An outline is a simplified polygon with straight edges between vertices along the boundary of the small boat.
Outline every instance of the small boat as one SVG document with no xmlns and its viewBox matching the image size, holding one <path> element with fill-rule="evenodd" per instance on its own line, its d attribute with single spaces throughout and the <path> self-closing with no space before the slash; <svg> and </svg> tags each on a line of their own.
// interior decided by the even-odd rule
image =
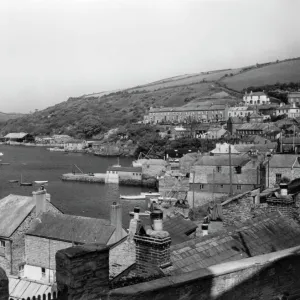
<svg viewBox="0 0 300 300">
<path fill-rule="evenodd" d="M 18 183 L 20 181 L 18 180 L 9 180 L 10 183 Z"/>
<path fill-rule="evenodd" d="M 40 185 L 46 184 L 49 182 L 47 181 L 34 181 L 35 184 Z"/>
<path fill-rule="evenodd" d="M 142 193 L 139 195 L 120 195 L 120 199 L 127 200 L 145 200 L 147 196 L 148 197 L 160 197 L 161 195 L 160 193 L 154 192 L 149 192 L 147 193 Z"/>
</svg>

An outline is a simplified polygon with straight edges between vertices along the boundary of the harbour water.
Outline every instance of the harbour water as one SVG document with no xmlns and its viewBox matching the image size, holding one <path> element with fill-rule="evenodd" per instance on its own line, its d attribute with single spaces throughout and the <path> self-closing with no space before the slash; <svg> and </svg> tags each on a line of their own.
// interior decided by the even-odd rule
<svg viewBox="0 0 300 300">
<path fill-rule="evenodd" d="M 110 212 L 110 205 L 115 201 L 120 201 L 119 196 L 121 194 L 127 195 L 138 194 L 149 189 L 140 187 L 120 186 L 113 184 L 106 184 L 71 182 L 63 182 L 60 178 L 63 173 L 68 173 L 72 171 L 72 167 L 75 163 L 83 172 L 101 173 L 106 171 L 107 167 L 117 163 L 117 159 L 110 157 L 100 157 L 86 154 L 74 153 L 65 154 L 61 152 L 51 152 L 42 147 L 34 147 L 14 146 L 0 145 L 0 151 L 4 154 L 1 158 L 3 163 L 9 163 L 9 165 L 0 165 L 0 199 L 10 194 L 14 194 L 30 196 L 35 188 L 31 186 L 19 186 L 19 183 L 9 183 L 9 180 L 20 180 L 21 174 L 24 182 L 31 182 L 37 180 L 48 180 L 49 182 L 46 188 L 51 195 L 51 201 L 66 214 L 70 214 L 101 218 L 109 218 Z M 121 201 L 123 210 L 123 224 L 124 228 L 128 228 L 129 222 L 129 211 L 132 211 L 134 206 L 139 205 L 143 210 L 145 207 L 144 201 L 127 201 Z M 133 159 L 125 158 L 120 158 L 120 164 L 124 166 L 130 166 Z"/>
</svg>

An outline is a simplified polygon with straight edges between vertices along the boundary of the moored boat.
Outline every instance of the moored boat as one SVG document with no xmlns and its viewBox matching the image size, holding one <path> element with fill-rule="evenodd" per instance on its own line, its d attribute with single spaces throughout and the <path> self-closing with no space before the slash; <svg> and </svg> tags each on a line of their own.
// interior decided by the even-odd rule
<svg viewBox="0 0 300 300">
<path fill-rule="evenodd" d="M 144 200 L 148 197 L 160 197 L 161 195 L 160 193 L 154 192 L 149 192 L 145 193 L 141 193 L 140 195 L 120 195 L 120 199 L 127 200 Z"/>
</svg>

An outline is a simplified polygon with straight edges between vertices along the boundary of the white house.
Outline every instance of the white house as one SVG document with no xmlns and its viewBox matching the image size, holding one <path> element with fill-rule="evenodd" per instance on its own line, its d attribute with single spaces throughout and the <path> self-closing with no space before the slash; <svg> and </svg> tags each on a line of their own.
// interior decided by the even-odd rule
<svg viewBox="0 0 300 300">
<path fill-rule="evenodd" d="M 270 100 L 264 92 L 252 92 L 252 90 L 249 94 L 245 93 L 244 97 L 243 95 L 243 100 L 245 104 L 252 105 L 260 105 L 269 104 L 270 102 Z"/>
<path fill-rule="evenodd" d="M 287 118 L 293 118 L 300 117 L 300 108 L 296 107 L 296 105 L 297 104 L 293 103 L 290 105 L 284 105 L 282 102 L 278 108 L 276 108 L 276 116 L 282 115 L 285 114 L 289 117 Z"/>
</svg>

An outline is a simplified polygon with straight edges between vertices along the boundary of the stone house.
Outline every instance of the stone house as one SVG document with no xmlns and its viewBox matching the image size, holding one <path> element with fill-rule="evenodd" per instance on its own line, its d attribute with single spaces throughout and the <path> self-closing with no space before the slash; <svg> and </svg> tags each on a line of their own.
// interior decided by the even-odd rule
<svg viewBox="0 0 300 300">
<path fill-rule="evenodd" d="M 248 122 L 253 123 L 262 123 L 264 119 L 264 117 L 256 112 L 253 113 L 247 117 L 248 121 Z"/>
<path fill-rule="evenodd" d="M 288 179 L 293 180 L 300 177 L 300 166 L 298 158 L 298 155 L 290 154 L 274 154 L 270 159 L 268 162 L 267 160 L 265 164 L 266 170 L 266 181 L 269 181 L 269 186 L 272 187 L 278 185 L 283 177 L 287 177 Z M 268 186 L 268 182 L 266 182 L 266 186 Z"/>
<path fill-rule="evenodd" d="M 216 148 L 210 151 L 210 155 L 217 156 L 215 155 L 220 155 L 229 154 L 229 146 L 231 146 L 231 154 L 234 155 L 238 155 L 241 153 L 235 149 L 235 145 L 230 145 L 227 143 L 217 143 L 216 146 Z"/>
<path fill-rule="evenodd" d="M 87 149 L 87 143 L 85 141 L 79 140 L 72 140 L 74 141 L 69 141 L 64 143 L 64 149 L 65 151 L 78 152 L 82 152 L 86 147 Z"/>
<path fill-rule="evenodd" d="M 55 264 L 55 255 L 58 250 L 70 247 L 73 245 L 80 245 L 90 243 L 98 243 L 111 246 L 122 241 L 127 236 L 127 232 L 122 226 L 122 210 L 119 204 L 114 203 L 111 207 L 111 220 L 69 215 L 63 214 L 56 215 L 48 212 L 41 215 L 40 221 L 34 223 L 31 228 L 26 234 L 25 239 L 25 256 L 23 270 L 23 276 L 35 280 L 51 282 L 55 282 L 56 279 L 55 274 L 56 265 Z"/>
<path fill-rule="evenodd" d="M 1 214 L 0 223 L 0 266 L 9 274 L 18 275 L 20 270 L 22 272 L 22 263 L 24 259 L 25 251 L 25 240 L 24 235 L 29 229 L 34 222 L 43 212 L 48 211 L 54 214 L 62 214 L 62 212 L 50 202 L 50 196 L 46 197 L 46 190 L 34 192 L 32 197 L 16 195 L 12 194 L 0 200 L 0 216 Z"/>
<path fill-rule="evenodd" d="M 240 125 L 245 123 L 245 119 L 244 118 L 236 117 L 229 117 L 227 123 L 227 129 L 231 135 L 235 135 L 236 134 L 236 130 Z"/>
<path fill-rule="evenodd" d="M 285 115 L 283 114 L 287 115 L 288 118 L 295 118 L 300 117 L 300 108 L 295 105 L 297 104 L 293 103 L 290 105 L 284 105 L 282 102 L 279 107 L 276 108 L 276 113 L 275 111 L 276 116 Z"/>
<path fill-rule="evenodd" d="M 159 159 L 150 159 L 142 158 L 144 159 L 139 159 L 135 161 L 133 161 L 133 167 L 141 167 L 142 169 L 142 173 L 144 176 L 155 177 L 162 175 L 164 172 L 171 169 L 170 165 L 167 160 Z"/>
<path fill-rule="evenodd" d="M 215 127 L 211 127 L 207 132 L 206 137 L 209 139 L 219 139 L 227 135 L 228 133 L 228 131 L 226 129 L 222 128 Z"/>
<path fill-rule="evenodd" d="M 30 134 L 22 132 L 18 133 L 10 133 L 5 136 L 4 137 L 5 141 L 9 142 L 9 143 L 13 142 L 22 143 L 34 142 L 34 137 Z"/>
<path fill-rule="evenodd" d="M 283 138 L 278 140 L 278 148 L 280 152 L 289 153 L 299 153 L 300 151 L 300 137 L 283 137 Z"/>
</svg>

